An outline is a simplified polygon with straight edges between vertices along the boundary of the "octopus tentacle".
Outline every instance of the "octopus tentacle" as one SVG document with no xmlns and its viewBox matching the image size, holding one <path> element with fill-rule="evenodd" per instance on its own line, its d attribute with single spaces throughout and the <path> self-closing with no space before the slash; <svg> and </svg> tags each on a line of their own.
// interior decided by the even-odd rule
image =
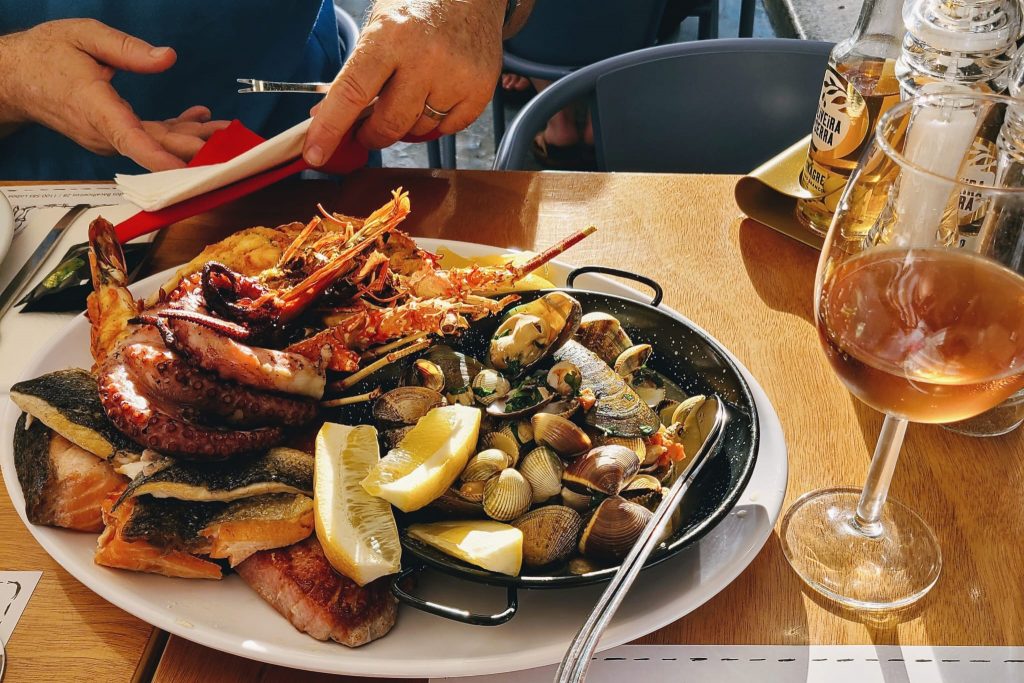
<svg viewBox="0 0 1024 683">
<path fill-rule="evenodd" d="M 162 412 L 151 402 L 129 374 L 117 351 L 101 364 L 97 374 L 100 400 L 108 416 L 118 429 L 142 445 L 167 455 L 187 459 L 215 460 L 260 451 L 280 444 L 285 436 L 281 427 L 267 427 L 250 430 L 226 430 L 190 424 L 179 417 Z"/>
</svg>

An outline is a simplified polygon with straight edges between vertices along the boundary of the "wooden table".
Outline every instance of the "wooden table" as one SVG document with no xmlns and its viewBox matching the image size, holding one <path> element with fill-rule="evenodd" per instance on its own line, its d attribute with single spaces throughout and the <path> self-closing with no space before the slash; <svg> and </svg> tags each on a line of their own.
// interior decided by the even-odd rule
<svg viewBox="0 0 1024 683">
<path fill-rule="evenodd" d="M 174 226 L 166 232 L 149 268 L 156 271 L 188 259 L 204 244 L 239 228 L 306 218 L 316 204 L 361 216 L 385 201 L 389 189 L 401 185 L 411 191 L 413 213 L 405 225 L 413 234 L 525 248 L 542 247 L 591 222 L 602 229 L 572 250 L 569 261 L 631 268 L 659 280 L 666 288 L 666 303 L 689 316 L 732 350 L 759 380 L 779 413 L 789 445 L 790 481 L 787 504 L 808 490 L 840 484 L 861 484 L 882 418 L 850 396 L 826 364 L 811 319 L 816 252 L 743 217 L 731 197 L 736 177 L 622 174 L 450 172 L 390 169 L 357 173 L 342 182 L 296 182 L 273 187 L 236 204 Z M 1024 446 L 1020 432 L 989 440 L 963 438 L 937 427 L 911 426 L 891 494 L 919 512 L 937 532 L 946 560 L 939 584 L 921 604 L 902 614 L 868 621 L 806 593 L 783 559 L 777 534 L 771 536 L 757 559 L 732 585 L 694 613 L 642 639 L 640 643 L 1024 645 L 1024 505 Z M 30 538 L 5 500 L 0 501 L 1 569 L 44 569 L 44 578 L 10 644 L 12 681 L 74 680 L 128 680 L 141 660 L 151 629 L 89 593 L 49 560 Z M 225 655 L 171 636 L 153 678 L 162 683 L 293 680 L 294 672 Z"/>
</svg>

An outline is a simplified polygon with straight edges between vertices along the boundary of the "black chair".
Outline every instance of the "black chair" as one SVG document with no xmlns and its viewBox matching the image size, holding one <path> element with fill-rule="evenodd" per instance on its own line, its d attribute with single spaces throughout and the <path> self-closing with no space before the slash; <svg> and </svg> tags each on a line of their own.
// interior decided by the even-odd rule
<svg viewBox="0 0 1024 683">
<path fill-rule="evenodd" d="M 822 78 L 832 43 L 781 39 L 723 39 L 664 45 L 621 55 L 587 66 L 559 80 L 526 105 L 509 127 L 495 156 L 494 170 L 525 169 L 534 136 L 556 112 L 578 99 L 590 97 L 598 168 L 608 171 L 745 173 L 809 133 L 819 96 Z"/>
</svg>

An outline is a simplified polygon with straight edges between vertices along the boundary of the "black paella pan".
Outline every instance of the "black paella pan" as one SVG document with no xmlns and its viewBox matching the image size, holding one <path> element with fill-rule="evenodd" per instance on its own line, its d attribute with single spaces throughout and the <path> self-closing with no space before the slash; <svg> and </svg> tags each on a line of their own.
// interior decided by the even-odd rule
<svg viewBox="0 0 1024 683">
<path fill-rule="evenodd" d="M 645 569 L 673 556 L 705 535 L 729 513 L 747 484 L 755 463 L 759 437 L 758 412 L 746 381 L 720 345 L 679 316 L 661 307 L 662 287 L 648 278 L 612 269 L 592 266 L 575 269 L 567 279 L 568 287 L 562 289 L 581 302 L 584 312 L 602 311 L 617 317 L 635 343 L 650 343 L 655 351 L 648 365 L 688 395 L 715 394 L 727 403 L 731 413 L 720 451 L 707 462 L 680 507 L 680 523 L 674 533 L 651 555 Z M 570 574 L 565 567 L 513 576 L 490 572 L 463 562 L 402 533 L 404 570 L 392 581 L 392 592 L 404 604 L 440 616 L 474 625 L 498 625 L 512 619 L 518 607 L 518 589 L 551 589 L 576 587 L 608 581 L 616 570 L 615 566 L 583 574 Z M 495 614 L 482 614 L 421 599 L 408 591 L 406 578 L 428 568 L 464 580 L 507 588 L 507 608 Z M 597 272 L 638 280 L 655 290 L 650 305 L 600 292 L 572 289 L 576 277 L 586 272 Z M 500 320 L 490 319 L 478 323 L 452 346 L 477 357 L 484 357 L 488 341 Z M 523 303 L 544 295 L 547 291 L 522 293 Z M 413 520 L 400 520 L 400 527 Z"/>
</svg>

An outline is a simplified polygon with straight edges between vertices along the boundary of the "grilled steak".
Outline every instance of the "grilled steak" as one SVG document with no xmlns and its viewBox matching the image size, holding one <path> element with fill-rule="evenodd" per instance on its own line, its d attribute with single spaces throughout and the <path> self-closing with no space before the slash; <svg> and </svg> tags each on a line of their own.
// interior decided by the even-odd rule
<svg viewBox="0 0 1024 683">
<path fill-rule="evenodd" d="M 383 577 L 363 587 L 335 571 L 328 561 L 318 540 L 312 537 L 286 548 L 258 552 L 237 566 L 236 571 L 250 586 L 298 629 L 319 640 L 330 639 L 350 647 L 362 645 L 387 634 L 395 623 L 397 608 L 396 602 L 389 589 L 390 577 Z"/>
</svg>

